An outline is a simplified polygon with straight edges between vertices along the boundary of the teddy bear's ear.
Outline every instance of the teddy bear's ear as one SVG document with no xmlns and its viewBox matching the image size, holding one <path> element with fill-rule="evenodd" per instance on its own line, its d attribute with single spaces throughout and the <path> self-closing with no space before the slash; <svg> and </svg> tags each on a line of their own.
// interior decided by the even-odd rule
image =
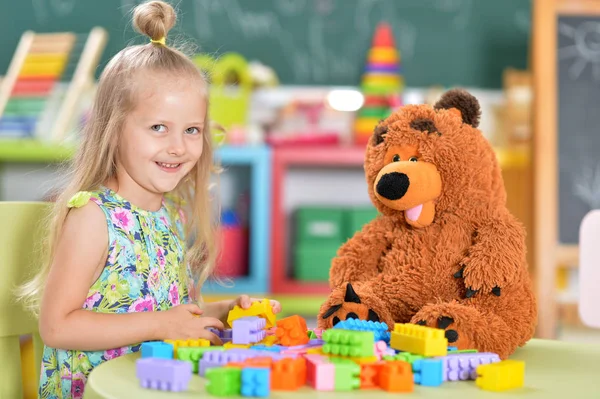
<svg viewBox="0 0 600 399">
<path fill-rule="evenodd" d="M 384 140 L 385 135 L 387 134 L 388 128 L 382 124 L 383 120 L 379 122 L 379 124 L 374 128 L 373 141 L 374 145 L 376 146 L 383 142 Z"/>
<path fill-rule="evenodd" d="M 453 89 L 443 94 L 439 101 L 434 105 L 434 109 L 450 109 L 454 108 L 460 112 L 463 122 L 477 128 L 479 124 L 479 120 L 481 112 L 478 100 L 472 95 L 465 90 L 457 89 Z"/>
</svg>

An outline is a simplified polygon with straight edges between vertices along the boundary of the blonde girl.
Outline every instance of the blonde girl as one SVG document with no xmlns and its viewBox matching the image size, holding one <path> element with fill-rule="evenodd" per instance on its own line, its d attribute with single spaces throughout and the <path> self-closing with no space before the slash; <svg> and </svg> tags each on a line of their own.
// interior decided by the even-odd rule
<svg viewBox="0 0 600 399">
<path fill-rule="evenodd" d="M 209 130 L 207 83 L 195 65 L 181 52 L 166 45 L 165 38 L 177 19 L 170 4 L 159 1 L 151 1 L 134 8 L 133 23 L 136 30 L 150 38 L 150 43 L 125 48 L 112 58 L 101 74 L 91 116 L 83 132 L 68 185 L 56 201 L 48 244 L 48 261 L 38 275 L 22 289 L 22 296 L 40 316 L 40 333 L 45 344 L 39 393 L 42 398 L 82 398 L 86 379 L 92 369 L 107 360 L 139 350 L 139 344 L 144 341 L 170 339 L 205 338 L 216 344 L 222 343 L 207 327 L 222 328 L 228 312 L 235 304 L 248 308 L 252 300 L 246 294 L 236 299 L 202 304 L 198 290 L 211 273 L 215 262 L 214 225 L 211 221 L 211 204 L 208 191 L 213 155 Z M 280 312 L 280 304 L 273 301 L 274 312 Z"/>
</svg>

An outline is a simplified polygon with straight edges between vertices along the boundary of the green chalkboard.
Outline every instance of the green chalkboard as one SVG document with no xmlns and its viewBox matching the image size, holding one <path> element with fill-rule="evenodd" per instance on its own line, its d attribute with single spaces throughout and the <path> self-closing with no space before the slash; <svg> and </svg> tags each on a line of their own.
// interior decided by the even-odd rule
<svg viewBox="0 0 600 399">
<path fill-rule="evenodd" d="M 408 87 L 422 87 L 436 84 L 491 88 L 501 87 L 501 71 L 508 66 L 523 68 L 527 66 L 531 8 L 531 0 L 215 0 L 173 0 L 179 9 L 180 21 L 171 38 L 177 35 L 197 43 L 203 51 L 216 54 L 232 51 L 240 52 L 250 60 L 256 59 L 274 67 L 283 84 L 357 85 L 364 67 L 365 58 L 376 23 L 383 20 L 391 23 L 402 60 L 402 67 Z M 105 27 L 111 35 L 101 65 L 125 45 L 140 41 L 130 25 L 130 9 L 139 2 L 134 0 L 0 0 L 0 74 L 4 74 L 22 32 L 27 29 L 41 32 L 66 31 L 84 33 L 96 25 Z"/>
</svg>

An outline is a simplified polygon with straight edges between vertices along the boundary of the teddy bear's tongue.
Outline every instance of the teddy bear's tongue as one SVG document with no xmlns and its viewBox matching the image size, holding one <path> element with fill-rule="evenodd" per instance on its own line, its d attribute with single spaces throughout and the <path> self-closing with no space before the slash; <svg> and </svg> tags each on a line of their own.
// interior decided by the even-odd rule
<svg viewBox="0 0 600 399">
<path fill-rule="evenodd" d="M 422 204 L 406 210 L 405 214 L 408 219 L 412 221 L 417 221 L 422 212 L 423 204 Z"/>
</svg>

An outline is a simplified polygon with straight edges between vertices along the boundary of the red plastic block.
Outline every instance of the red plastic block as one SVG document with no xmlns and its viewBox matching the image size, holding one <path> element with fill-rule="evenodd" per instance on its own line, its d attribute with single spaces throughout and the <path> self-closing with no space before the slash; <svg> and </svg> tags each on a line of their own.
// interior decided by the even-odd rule
<svg viewBox="0 0 600 399">
<path fill-rule="evenodd" d="M 414 388 L 413 376 L 410 363 L 401 361 L 394 361 L 390 362 L 386 362 L 381 366 L 379 376 L 379 384 L 382 389 L 391 392 L 412 392 Z"/>
<path fill-rule="evenodd" d="M 307 334 L 307 329 L 306 322 L 302 317 L 295 315 L 277 321 L 277 326 L 276 335 L 278 338 L 280 343 L 285 346 L 294 346 L 307 344 L 309 342 L 309 338 Z"/>
</svg>

